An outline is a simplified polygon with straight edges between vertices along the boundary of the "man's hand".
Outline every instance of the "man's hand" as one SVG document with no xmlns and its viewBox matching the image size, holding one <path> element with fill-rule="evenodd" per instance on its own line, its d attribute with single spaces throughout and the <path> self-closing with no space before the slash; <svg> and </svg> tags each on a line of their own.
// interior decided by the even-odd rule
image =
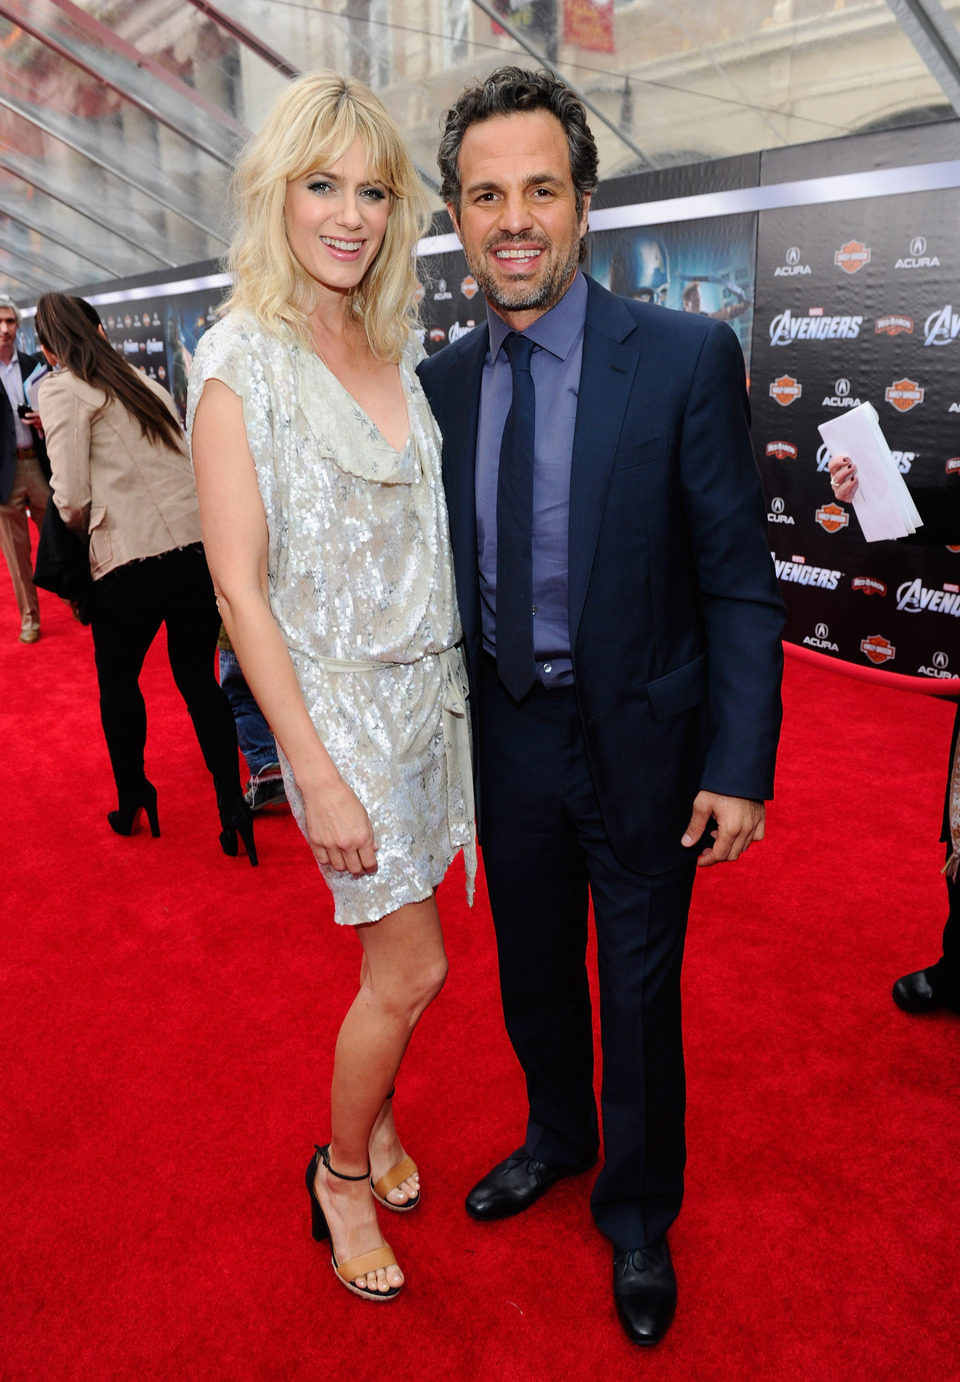
<svg viewBox="0 0 960 1382">
<path fill-rule="evenodd" d="M 694 846 L 701 837 L 711 816 L 716 820 L 718 828 L 710 832 L 715 844 L 702 851 L 697 860 L 698 867 L 711 865 L 718 862 L 735 860 L 755 840 L 763 840 L 765 831 L 765 804 L 761 801 L 721 795 L 708 791 L 700 791 L 694 801 L 692 815 L 681 842 L 687 848 Z"/>
</svg>

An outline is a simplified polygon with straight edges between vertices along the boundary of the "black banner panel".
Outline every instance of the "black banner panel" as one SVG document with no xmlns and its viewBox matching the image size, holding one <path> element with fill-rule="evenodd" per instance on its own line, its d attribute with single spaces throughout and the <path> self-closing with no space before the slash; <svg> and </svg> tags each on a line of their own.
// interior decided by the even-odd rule
<svg viewBox="0 0 960 1382">
<path fill-rule="evenodd" d="M 832 498 L 818 425 L 865 400 L 872 404 L 906 483 L 938 486 L 960 465 L 960 170 L 957 121 L 863 135 L 707 164 L 661 169 L 603 183 L 593 201 L 585 267 L 615 292 L 728 321 L 743 347 L 750 384 L 755 450 L 766 493 L 770 545 L 788 612 L 786 640 L 810 656 L 825 656 L 847 670 L 939 694 L 960 695 L 960 550 L 913 541 L 865 543 L 853 510 Z M 227 291 L 229 279 L 216 264 L 206 263 L 78 290 L 99 308 L 112 343 L 137 367 L 168 385 L 183 413 L 192 352 Z M 445 217 L 438 217 L 436 233 L 421 242 L 419 262 L 424 346 L 431 354 L 484 320 L 486 306 Z M 25 310 L 24 337 L 32 349 L 32 310 Z"/>
<path fill-rule="evenodd" d="M 428 354 L 434 353 L 448 343 L 456 340 L 486 318 L 485 301 L 473 276 L 469 274 L 462 251 L 458 248 L 448 252 L 421 258 L 418 265 L 422 288 L 419 310 L 424 327 L 423 342 Z"/>
<path fill-rule="evenodd" d="M 133 365 L 166 387 L 172 394 L 182 418 L 186 416 L 187 384 L 192 356 L 201 335 L 215 321 L 220 294 L 206 290 L 194 290 L 163 297 L 148 298 L 116 304 L 101 304 L 98 308 L 108 337 L 117 350 Z"/>
<path fill-rule="evenodd" d="M 767 494 L 771 546 L 788 609 L 787 640 L 858 666 L 947 682 L 960 675 L 960 550 L 908 542 L 864 543 L 853 509 L 833 500 L 818 424 L 869 400 L 906 483 L 938 485 L 960 464 L 960 290 L 959 190 L 947 190 L 762 212 L 759 217 L 752 397 L 755 447 Z"/>
</svg>

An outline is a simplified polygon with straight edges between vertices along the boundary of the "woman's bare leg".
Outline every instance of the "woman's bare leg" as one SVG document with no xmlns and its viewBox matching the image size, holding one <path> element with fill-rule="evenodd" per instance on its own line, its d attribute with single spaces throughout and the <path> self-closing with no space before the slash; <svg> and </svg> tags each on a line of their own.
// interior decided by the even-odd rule
<svg viewBox="0 0 960 1382">
<path fill-rule="evenodd" d="M 392 1099 L 386 1099 L 372 1129 L 369 1144 L 371 1175 L 374 1184 L 404 1158 L 405 1152 L 395 1126 Z M 419 1195 L 419 1171 L 398 1183 L 386 1196 L 387 1201 L 401 1208 Z"/>
<path fill-rule="evenodd" d="M 364 954 L 360 989 L 341 1026 L 336 1045 L 331 1098 L 332 1132 L 329 1155 L 332 1167 L 347 1175 L 361 1175 L 368 1167 L 373 1127 L 378 1126 L 377 1155 L 391 1155 L 400 1146 L 394 1129 L 389 1142 L 392 1117 L 384 1117 L 384 1104 L 417 1020 L 444 983 L 446 960 L 435 899 L 405 906 L 373 924 L 357 928 Z M 315 1180 L 316 1192 L 329 1222 L 336 1259 L 341 1262 L 383 1245 L 369 1181 L 345 1182 L 330 1175 L 320 1164 Z M 356 1279 L 361 1288 L 384 1290 L 401 1285 L 404 1277 L 396 1266 Z"/>
</svg>

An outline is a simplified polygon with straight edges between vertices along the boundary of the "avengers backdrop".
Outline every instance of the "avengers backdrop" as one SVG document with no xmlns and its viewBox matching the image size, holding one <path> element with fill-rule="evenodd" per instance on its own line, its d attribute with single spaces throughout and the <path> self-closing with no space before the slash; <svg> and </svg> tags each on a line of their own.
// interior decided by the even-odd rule
<svg viewBox="0 0 960 1382">
<path fill-rule="evenodd" d="M 816 425 L 866 400 L 876 408 L 885 437 L 907 483 L 941 484 L 960 463 L 960 284 L 959 191 L 950 190 L 760 213 L 752 400 L 754 444 L 767 495 L 771 545 L 788 610 L 787 640 L 863 666 L 876 666 L 913 676 L 946 680 L 960 676 L 960 551 L 898 542 L 864 543 L 852 508 L 833 501 L 826 472 L 828 456 Z"/>
<path fill-rule="evenodd" d="M 751 159 L 636 175 L 604 185 L 598 224 L 615 208 L 615 228 L 593 230 L 588 236 L 586 269 L 614 291 L 672 310 L 702 312 L 729 323 L 743 347 L 750 382 L 754 444 L 766 494 L 771 553 L 788 611 L 786 639 L 799 647 L 884 678 L 905 674 L 915 687 L 960 695 L 960 549 L 919 543 L 864 543 L 852 509 L 833 500 L 817 424 L 862 401 L 871 401 L 906 482 L 940 483 L 960 465 L 960 163 L 955 157 L 959 125 L 955 122 L 771 151 Z M 112 343 L 133 363 L 169 386 L 182 412 L 195 342 L 214 318 L 228 281 L 215 264 L 203 266 L 78 290 L 97 305 Z M 444 219 L 420 255 L 423 347 L 431 353 L 475 326 L 486 315 L 482 296 Z M 29 311 L 24 324 L 29 349 L 32 335 Z M 668 204 L 672 219 L 655 214 Z"/>
</svg>

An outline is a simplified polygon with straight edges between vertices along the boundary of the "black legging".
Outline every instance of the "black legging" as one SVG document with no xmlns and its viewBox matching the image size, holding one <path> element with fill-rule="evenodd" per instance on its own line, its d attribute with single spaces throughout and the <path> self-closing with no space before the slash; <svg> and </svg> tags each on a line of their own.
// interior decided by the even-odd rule
<svg viewBox="0 0 960 1382">
<path fill-rule="evenodd" d="M 175 683 L 187 706 L 205 762 L 214 779 L 218 800 L 234 800 L 241 795 L 236 729 L 230 706 L 215 677 L 214 656 L 221 619 L 201 548 L 194 546 L 127 564 L 95 582 L 91 623 L 99 685 L 101 720 L 119 795 L 134 791 L 144 782 L 144 753 L 147 725 L 146 708 L 138 680 L 147 652 L 162 624 L 166 623 L 168 656 Z"/>
</svg>

